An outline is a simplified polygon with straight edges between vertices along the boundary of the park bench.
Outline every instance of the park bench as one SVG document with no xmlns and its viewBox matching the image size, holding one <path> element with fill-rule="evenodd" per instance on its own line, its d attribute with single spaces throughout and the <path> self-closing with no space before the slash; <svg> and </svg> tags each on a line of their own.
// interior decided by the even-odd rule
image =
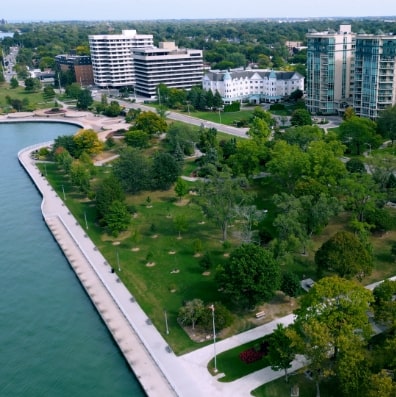
<svg viewBox="0 0 396 397">
<path fill-rule="evenodd" d="M 267 314 L 263 311 L 261 311 L 257 313 L 256 312 L 255 317 L 258 319 L 265 316 Z"/>
</svg>

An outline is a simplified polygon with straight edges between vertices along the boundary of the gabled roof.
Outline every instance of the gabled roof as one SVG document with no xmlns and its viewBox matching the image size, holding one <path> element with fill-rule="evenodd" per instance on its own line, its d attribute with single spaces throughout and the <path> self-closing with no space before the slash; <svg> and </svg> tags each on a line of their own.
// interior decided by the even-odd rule
<svg viewBox="0 0 396 397">
<path fill-rule="evenodd" d="M 248 70 L 226 71 L 210 71 L 205 74 L 205 78 L 214 81 L 220 81 L 227 80 L 231 78 L 232 80 L 237 79 L 255 79 L 259 78 L 263 79 L 268 78 L 279 80 L 301 79 L 303 77 L 300 73 L 292 71 L 289 72 L 283 71 L 263 70 L 258 69 L 254 70 Z"/>
</svg>

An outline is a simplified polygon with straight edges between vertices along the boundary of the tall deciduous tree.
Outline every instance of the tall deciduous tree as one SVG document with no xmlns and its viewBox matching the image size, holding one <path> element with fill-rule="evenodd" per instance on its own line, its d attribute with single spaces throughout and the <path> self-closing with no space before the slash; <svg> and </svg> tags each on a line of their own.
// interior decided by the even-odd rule
<svg viewBox="0 0 396 397">
<path fill-rule="evenodd" d="M 251 307 L 262 301 L 269 300 L 280 285 L 280 269 L 278 264 L 274 258 L 272 252 L 259 246 L 252 244 L 244 244 L 232 252 L 229 259 L 223 266 L 219 268 L 216 277 L 220 286 L 225 294 L 242 306 Z"/>
<path fill-rule="evenodd" d="M 128 211 L 127 207 L 125 203 L 118 200 L 114 200 L 110 205 L 107 210 L 106 214 L 105 214 L 103 219 L 106 226 L 110 232 L 114 236 L 118 236 L 121 231 L 126 231 L 131 221 L 131 217 Z"/>
<path fill-rule="evenodd" d="M 103 179 L 97 187 L 96 190 L 96 208 L 98 215 L 99 219 L 103 218 L 107 212 L 112 202 L 116 200 L 122 202 L 125 200 L 125 194 L 119 181 L 114 175 L 110 174 L 110 175 Z"/>
<path fill-rule="evenodd" d="M 297 126 L 312 125 L 312 121 L 311 116 L 308 110 L 304 109 L 296 109 L 293 113 L 291 117 L 290 121 L 293 126 Z"/>
<path fill-rule="evenodd" d="M 154 157 L 151 172 L 152 187 L 155 189 L 166 190 L 170 188 L 172 184 L 176 181 L 180 173 L 180 168 L 178 163 L 174 157 L 171 154 L 162 152 L 157 152 Z"/>
<path fill-rule="evenodd" d="M 365 276 L 371 273 L 373 266 L 373 258 L 371 254 L 354 234 L 346 231 L 340 231 L 334 235 L 321 246 L 315 255 L 315 262 L 318 267 L 319 272 L 330 271 L 335 271 L 339 276 L 348 278 L 355 277 L 361 280 Z"/>
<path fill-rule="evenodd" d="M 150 111 L 141 112 L 136 118 L 135 123 L 132 129 L 142 130 L 149 134 L 150 136 L 164 132 L 166 132 L 167 128 L 167 124 L 165 120 L 155 113 Z"/>
<path fill-rule="evenodd" d="M 274 371 L 284 370 L 285 374 L 285 381 L 288 382 L 288 369 L 292 366 L 291 364 L 296 354 L 296 350 L 287 334 L 286 334 L 284 326 L 282 324 L 278 324 L 276 329 L 272 334 L 270 339 L 268 356 L 271 367 Z"/>
<path fill-rule="evenodd" d="M 347 120 L 343 121 L 339 127 L 339 136 L 341 141 L 346 145 L 348 149 L 351 154 L 359 155 L 363 153 L 367 148 L 367 144 L 373 147 L 377 147 L 381 141 L 376 132 L 376 126 L 375 122 L 371 120 L 366 118 L 362 118 L 355 116 Z"/>
<path fill-rule="evenodd" d="M 120 153 L 120 157 L 113 163 L 113 170 L 114 174 L 121 183 L 122 186 L 125 191 L 134 194 L 146 190 L 150 187 L 150 182 L 151 172 L 150 174 L 151 165 L 150 161 L 139 151 L 133 148 L 125 147 Z"/>
<path fill-rule="evenodd" d="M 217 173 L 200 184 L 199 183 L 197 202 L 200 205 L 207 217 L 218 225 L 222 232 L 223 241 L 227 241 L 227 234 L 228 228 L 231 222 L 235 217 L 235 207 L 240 205 L 243 203 L 248 204 L 250 200 L 250 196 L 241 186 L 242 179 L 233 178 L 227 173 Z"/>
<path fill-rule="evenodd" d="M 73 136 L 73 140 L 75 144 L 76 149 L 75 150 L 74 156 L 79 157 L 81 153 L 85 152 L 91 155 L 100 153 L 103 149 L 104 145 L 99 139 L 97 134 L 94 130 L 90 129 L 82 129 L 77 132 L 77 134 Z"/>
</svg>

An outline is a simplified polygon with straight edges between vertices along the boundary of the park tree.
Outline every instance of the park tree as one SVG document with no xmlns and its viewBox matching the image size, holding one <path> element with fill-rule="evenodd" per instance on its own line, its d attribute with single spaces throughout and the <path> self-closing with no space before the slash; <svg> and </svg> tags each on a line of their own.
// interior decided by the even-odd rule
<svg viewBox="0 0 396 397">
<path fill-rule="evenodd" d="M 113 163 L 113 170 L 114 174 L 120 182 L 125 192 L 136 194 L 144 190 L 146 190 L 150 187 L 151 175 L 150 168 L 151 170 L 151 162 L 139 150 L 127 147 L 121 150 L 119 158 Z"/>
<path fill-rule="evenodd" d="M 339 181 L 342 202 L 345 209 L 353 212 L 359 222 L 364 222 L 365 220 L 366 213 L 376 208 L 377 202 L 383 197 L 378 191 L 378 187 L 370 174 L 353 173 L 344 178 Z"/>
<path fill-rule="evenodd" d="M 165 120 L 155 113 L 150 111 L 143 111 L 135 118 L 135 122 L 133 128 L 135 130 L 141 130 L 146 132 L 150 136 L 162 133 L 167 131 L 167 124 Z"/>
<path fill-rule="evenodd" d="M 376 321 L 387 326 L 396 327 L 396 302 L 394 298 L 396 294 L 396 281 L 392 280 L 385 280 L 373 289 L 373 293 L 375 301 L 373 306 L 374 308 L 375 317 Z"/>
<path fill-rule="evenodd" d="M 153 189 L 168 190 L 171 186 L 177 179 L 180 174 L 180 169 L 179 165 L 174 156 L 168 153 L 162 152 L 157 152 L 154 156 L 151 171 L 151 184 Z"/>
<path fill-rule="evenodd" d="M 75 151 L 74 156 L 79 157 L 84 151 L 90 155 L 94 155 L 100 153 L 103 149 L 103 143 L 99 139 L 97 134 L 94 130 L 90 129 L 82 129 L 77 132 L 77 134 L 73 136 L 73 140 L 75 144 Z"/>
<path fill-rule="evenodd" d="M 193 330 L 195 329 L 195 325 L 202 315 L 206 308 L 202 300 L 200 299 L 195 299 L 188 301 L 179 309 L 178 316 L 178 321 L 183 325 L 191 325 Z"/>
<path fill-rule="evenodd" d="M 197 204 L 201 207 L 207 218 L 211 220 L 221 229 L 223 241 L 227 241 L 227 234 L 228 228 L 235 216 L 235 207 L 240 206 L 242 203 L 247 204 L 251 201 L 251 196 L 242 187 L 242 179 L 234 178 L 233 179 L 229 173 L 222 173 L 216 172 L 204 182 L 200 182 L 198 186 L 198 191 Z"/>
<path fill-rule="evenodd" d="M 370 371 L 368 363 L 369 359 L 366 348 L 365 350 L 366 341 L 356 334 L 349 334 L 340 336 L 340 344 L 342 347 L 339 352 L 334 368 L 339 389 L 344 396 L 361 396 L 366 389 L 368 381 L 370 377 Z"/>
<path fill-rule="evenodd" d="M 80 85 L 81 84 L 77 83 L 74 82 L 66 87 L 65 92 L 66 94 L 69 98 L 78 99 L 80 94 L 83 90 Z"/>
<path fill-rule="evenodd" d="M 111 101 L 109 105 L 106 106 L 104 110 L 104 114 L 108 117 L 116 117 L 120 115 L 123 109 L 119 103 L 118 101 Z"/>
<path fill-rule="evenodd" d="M 291 117 L 290 122 L 292 126 L 297 126 L 312 125 L 312 121 L 311 116 L 308 110 L 304 109 L 297 109 L 295 110 L 294 110 Z"/>
<path fill-rule="evenodd" d="M 308 367 L 312 370 L 312 375 L 317 387 L 317 396 L 320 396 L 319 384 L 325 378 L 335 374 L 337 367 L 347 383 L 345 387 L 351 389 L 356 385 L 356 379 L 359 379 L 359 365 L 362 361 L 361 348 L 372 334 L 372 329 L 367 314 L 373 299 L 372 293 L 368 290 L 354 281 L 347 280 L 337 277 L 325 277 L 314 284 L 307 294 L 303 295 L 300 301 L 300 308 L 296 310 L 296 319 L 293 325 L 287 333 L 300 354 L 304 354 L 308 361 Z M 351 370 L 351 374 L 347 373 L 348 360 L 352 360 L 354 354 L 356 359 Z"/>
<path fill-rule="evenodd" d="M 25 91 L 30 92 L 35 92 L 41 89 L 41 84 L 40 80 L 36 78 L 28 77 L 24 82 L 25 87 Z"/>
<path fill-rule="evenodd" d="M 317 126 L 304 125 L 302 126 L 297 126 L 288 128 L 281 136 L 280 138 L 285 141 L 290 145 L 296 145 L 300 147 L 300 149 L 306 152 L 312 141 L 321 141 L 324 137 L 324 131 Z"/>
<path fill-rule="evenodd" d="M 214 315 L 216 333 L 231 325 L 233 321 L 233 317 L 229 310 L 220 302 L 215 302 L 214 304 L 206 307 L 204 311 L 203 311 L 199 320 L 199 325 L 203 327 L 206 332 L 213 331 L 213 313 Z"/>
<path fill-rule="evenodd" d="M 254 117 L 250 123 L 250 127 L 247 133 L 248 136 L 260 143 L 264 143 L 269 137 L 271 133 L 269 126 L 264 119 L 258 117 Z"/>
<path fill-rule="evenodd" d="M 12 77 L 10 81 L 10 88 L 13 89 L 17 88 L 19 85 L 19 84 L 18 80 L 14 77 Z"/>
<path fill-rule="evenodd" d="M 331 140 L 327 141 L 321 140 L 316 141 L 312 141 L 307 150 L 310 166 L 307 176 L 321 183 L 322 185 L 327 186 L 330 191 L 338 190 L 339 181 L 346 175 L 346 169 L 345 164 L 340 160 L 344 153 L 344 146 L 336 140 Z"/>
<path fill-rule="evenodd" d="M 71 183 L 75 186 L 81 191 L 85 193 L 89 192 L 90 184 L 90 176 L 91 178 L 89 171 L 83 163 L 78 160 L 74 160 L 71 165 L 70 173 Z"/>
<path fill-rule="evenodd" d="M 58 147 L 53 154 L 53 156 L 55 160 L 60 166 L 66 174 L 70 174 L 71 168 L 73 162 L 73 158 L 70 154 L 66 149 L 62 147 Z"/>
<path fill-rule="evenodd" d="M 76 106 L 78 110 L 87 110 L 93 103 L 93 99 L 91 93 L 91 91 L 87 89 L 84 89 L 78 94 Z"/>
<path fill-rule="evenodd" d="M 149 136 L 146 131 L 140 130 L 135 130 L 131 129 L 124 134 L 124 140 L 127 145 L 136 148 L 147 148 L 149 145 Z"/>
<path fill-rule="evenodd" d="M 316 397 L 320 397 L 320 383 L 325 379 L 333 375 L 332 367 L 329 363 L 329 354 L 331 339 L 331 334 L 326 325 L 317 319 L 313 318 L 309 323 L 303 321 L 302 323 L 287 329 L 286 334 L 291 341 L 291 346 L 296 352 L 304 355 L 308 362 L 308 367 L 311 372 L 313 381 L 315 382 L 316 388 Z"/>
<path fill-rule="evenodd" d="M 377 122 L 378 133 L 384 138 L 390 139 L 393 145 L 396 138 L 396 105 L 393 105 L 380 112 Z"/>
<path fill-rule="evenodd" d="M 294 273 L 290 271 L 287 271 L 282 273 L 280 290 L 290 297 L 296 297 L 299 293 L 301 290 L 300 280 L 297 274 Z"/>
<path fill-rule="evenodd" d="M 367 313 L 371 304 L 374 300 L 372 292 L 359 284 L 353 280 L 348 280 L 335 276 L 331 277 L 325 277 L 315 283 L 308 293 L 302 296 L 300 302 L 300 308 L 296 310 L 296 324 L 297 328 L 303 325 L 310 326 L 312 322 L 318 322 L 326 327 L 329 336 L 328 343 L 328 352 L 330 356 L 336 359 L 345 342 L 359 331 L 359 336 L 366 341 L 372 334 L 372 330 Z"/>
<path fill-rule="evenodd" d="M 73 135 L 63 135 L 56 138 L 55 137 L 54 143 L 52 146 L 52 154 L 55 155 L 59 148 L 62 148 L 66 150 L 72 157 L 77 158 L 78 158 L 77 151 L 77 146 Z"/>
<path fill-rule="evenodd" d="M 223 293 L 230 297 L 234 301 L 240 305 L 246 307 L 251 308 L 260 302 L 265 301 L 271 298 L 280 285 L 280 269 L 270 250 L 265 249 L 253 244 L 243 244 L 231 253 L 229 259 L 224 265 L 219 267 L 216 276 L 219 287 L 223 288 Z"/>
<path fill-rule="evenodd" d="M 99 220 L 103 218 L 108 211 L 111 204 L 115 201 L 123 202 L 125 199 L 125 195 L 120 182 L 112 173 L 103 179 L 96 187 L 96 209 L 98 216 Z"/>
<path fill-rule="evenodd" d="M 197 128 L 191 125 L 177 122 L 172 122 L 169 127 L 167 133 L 166 138 L 166 142 L 169 146 L 170 152 L 174 152 L 178 145 L 182 150 L 185 155 L 190 155 L 194 153 L 195 142 L 198 142 L 198 135 Z"/>
<path fill-rule="evenodd" d="M 361 241 L 352 233 L 345 231 L 340 231 L 335 234 L 323 244 L 315 254 L 315 262 L 318 268 L 319 273 L 323 274 L 323 272 L 336 272 L 339 276 L 347 278 L 357 277 L 360 280 L 371 273 L 373 266 L 373 258 L 371 252 L 369 252 Z"/>
<path fill-rule="evenodd" d="M 378 185 L 380 190 L 382 191 L 386 190 L 390 177 L 395 175 L 396 171 L 396 158 L 393 154 L 387 153 L 381 153 L 379 154 L 374 154 L 370 156 L 365 158 L 365 162 L 368 166 L 374 180 Z"/>
<path fill-rule="evenodd" d="M 264 155 L 264 147 L 255 140 L 241 140 L 236 143 L 235 152 L 231 155 L 227 161 L 227 165 L 228 164 L 232 170 L 234 175 L 243 175 L 247 178 L 251 178 L 254 174 L 259 172 L 260 168 L 259 169 L 260 162 Z"/>
<path fill-rule="evenodd" d="M 349 159 L 346 164 L 346 168 L 348 172 L 353 173 L 367 173 L 364 162 L 361 159 L 357 158 L 354 157 L 354 158 Z"/>
<path fill-rule="evenodd" d="M 343 121 L 339 127 L 339 138 L 344 145 L 348 148 L 349 153 L 356 155 L 361 155 L 366 150 L 369 145 L 374 148 L 379 146 L 381 139 L 376 133 L 376 126 L 375 122 L 369 119 L 355 116 L 347 120 Z"/>
<path fill-rule="evenodd" d="M 286 330 L 283 324 L 278 324 L 277 327 L 272 334 L 270 338 L 269 348 L 268 355 L 268 359 L 271 366 L 271 369 L 276 371 L 283 370 L 285 373 L 285 381 L 288 382 L 288 369 L 292 366 L 291 364 L 295 356 L 296 352 L 295 347 L 285 331 Z"/>
<path fill-rule="evenodd" d="M 290 145 L 284 141 L 276 141 L 270 153 L 270 159 L 267 164 L 267 169 L 275 180 L 286 190 L 292 193 L 297 182 L 303 175 L 307 175 L 309 173 L 310 163 L 308 154 L 304 152 L 296 145 Z"/>
<path fill-rule="evenodd" d="M 183 179 L 179 177 L 176 182 L 175 187 L 174 189 L 176 194 L 180 201 L 186 194 L 187 194 L 189 190 L 187 182 Z"/>
<path fill-rule="evenodd" d="M 114 200 L 107 209 L 106 213 L 104 214 L 103 221 L 104 224 L 112 235 L 116 237 L 121 232 L 127 230 L 128 227 L 131 221 L 131 217 L 128 211 L 127 205 L 123 202 L 118 200 Z"/>
<path fill-rule="evenodd" d="M 187 231 L 188 227 L 188 221 L 185 215 L 186 214 L 180 214 L 176 216 L 175 217 L 173 220 L 175 228 L 178 234 L 178 238 L 180 239 L 182 238 L 181 233 Z"/>
<path fill-rule="evenodd" d="M 43 97 L 45 101 L 50 101 L 54 99 L 56 94 L 53 88 L 54 87 L 49 86 L 45 86 L 43 90 Z"/>
<path fill-rule="evenodd" d="M 382 370 L 376 374 L 371 374 L 371 375 L 367 383 L 367 389 L 363 396 L 364 397 L 394 397 L 396 394 L 396 383 L 393 381 L 392 376 L 389 372 L 390 371 Z"/>
<path fill-rule="evenodd" d="M 345 110 L 343 117 L 343 120 L 347 121 L 351 119 L 351 118 L 356 116 L 356 114 L 354 108 L 350 106 L 348 106 Z"/>
</svg>

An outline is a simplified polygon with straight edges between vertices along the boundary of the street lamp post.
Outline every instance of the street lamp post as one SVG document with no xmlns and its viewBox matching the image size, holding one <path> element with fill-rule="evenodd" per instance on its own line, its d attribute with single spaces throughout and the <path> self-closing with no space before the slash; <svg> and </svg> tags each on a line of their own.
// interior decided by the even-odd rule
<svg viewBox="0 0 396 397">
<path fill-rule="evenodd" d="M 220 124 L 222 124 L 221 115 L 221 111 L 219 108 L 218 113 L 219 111 L 219 116 Z"/>
<path fill-rule="evenodd" d="M 65 192 L 64 187 L 64 185 L 62 185 L 62 189 L 64 201 L 66 200 Z"/>
<path fill-rule="evenodd" d="M 166 328 L 166 333 L 168 336 L 169 332 L 168 323 L 167 317 L 167 313 L 165 309 L 164 311 L 165 322 Z"/>
<path fill-rule="evenodd" d="M 213 339 L 214 357 L 214 370 L 217 374 L 218 368 L 217 370 L 217 365 L 216 346 L 216 339 L 215 320 L 215 308 L 213 304 L 209 307 L 212 311 L 212 319 L 213 335 Z"/>
<path fill-rule="evenodd" d="M 117 261 L 118 270 L 120 273 L 121 269 L 120 266 L 119 253 L 117 249 L 116 253 Z"/>
<path fill-rule="evenodd" d="M 84 210 L 84 216 L 86 227 L 87 231 L 88 229 L 88 225 L 86 213 Z"/>
</svg>

